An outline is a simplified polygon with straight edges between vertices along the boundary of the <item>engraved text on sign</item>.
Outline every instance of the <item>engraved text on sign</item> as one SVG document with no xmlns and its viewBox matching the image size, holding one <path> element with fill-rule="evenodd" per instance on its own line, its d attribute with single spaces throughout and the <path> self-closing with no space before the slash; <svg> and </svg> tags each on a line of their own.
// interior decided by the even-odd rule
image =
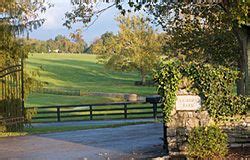
<svg viewBox="0 0 250 160">
<path fill-rule="evenodd" d="M 196 110 L 200 109 L 201 105 L 201 98 L 199 96 L 187 95 L 180 95 L 182 96 L 177 96 L 176 105 L 176 110 Z"/>
</svg>

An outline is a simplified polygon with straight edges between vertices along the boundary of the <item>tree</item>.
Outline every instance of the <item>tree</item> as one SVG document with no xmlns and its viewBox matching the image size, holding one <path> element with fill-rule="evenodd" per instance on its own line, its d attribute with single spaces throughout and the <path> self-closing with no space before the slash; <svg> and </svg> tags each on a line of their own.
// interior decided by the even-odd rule
<svg viewBox="0 0 250 160">
<path fill-rule="evenodd" d="M 75 42 L 75 49 L 77 53 L 83 53 L 87 47 L 87 45 L 83 38 L 82 34 L 82 30 L 78 29 L 77 29 L 75 33 L 71 33 L 70 35 L 71 39 Z"/>
<path fill-rule="evenodd" d="M 209 63 L 215 65 L 222 65 L 230 67 L 237 67 L 240 56 L 239 50 L 240 52 L 239 42 L 237 38 L 234 34 L 232 28 L 232 24 L 229 23 L 222 10 L 218 5 L 206 4 L 208 5 L 188 5 L 184 3 L 175 7 L 178 7 L 174 9 L 176 14 L 172 14 L 172 16 L 166 15 L 161 14 L 161 18 L 157 21 L 163 26 L 163 29 L 166 33 L 167 37 L 165 39 L 165 47 L 168 51 L 174 54 L 169 54 L 175 57 L 177 56 L 184 61 L 191 61 L 195 60 L 201 63 Z"/>
<path fill-rule="evenodd" d="M 141 81 L 144 86 L 146 80 L 146 76 L 157 64 L 159 59 L 162 54 L 162 44 L 160 43 L 159 36 L 153 29 L 149 24 L 149 20 L 140 16 L 121 16 L 116 19 L 119 25 L 119 31 L 117 35 L 113 35 L 108 33 L 103 35 L 101 39 L 97 41 L 95 45 L 93 45 L 92 51 L 94 54 L 98 54 L 98 58 L 100 62 L 104 63 L 108 67 L 116 70 L 129 71 L 134 70 L 139 71 L 141 77 Z"/>
<path fill-rule="evenodd" d="M 184 47 L 193 49 L 198 47 L 203 50 L 199 50 L 201 57 L 206 50 L 207 52 L 207 58 L 211 59 L 208 62 L 222 63 L 224 65 L 231 65 L 236 66 L 240 72 L 239 78 L 237 81 L 237 93 L 244 95 L 246 94 L 247 62 L 247 49 L 246 41 L 248 33 L 245 26 L 249 17 L 248 8 L 250 3 L 239 0 L 221 0 L 211 4 L 209 0 L 202 2 L 190 3 L 192 2 L 188 0 L 180 3 L 175 3 L 155 4 L 150 6 L 149 8 L 163 27 L 175 28 L 179 28 L 179 31 L 190 40 L 190 36 L 194 39 L 190 42 L 199 42 L 192 46 L 186 43 L 179 49 L 183 49 Z M 199 43 L 203 41 L 208 41 L 205 43 Z M 189 52 L 185 53 L 190 57 Z M 198 37 L 202 35 L 203 39 Z M 185 23 L 190 24 L 185 26 Z M 183 32 L 181 32 L 183 28 Z"/>
<path fill-rule="evenodd" d="M 19 93 L 25 88 L 25 97 L 29 91 L 38 84 L 37 81 L 30 77 L 35 76 L 27 73 L 29 72 L 24 72 L 24 74 L 18 75 L 14 70 L 18 71 L 14 66 L 20 63 L 20 59 L 27 58 L 27 46 L 24 46 L 22 39 L 17 38 L 19 35 L 37 28 L 39 26 L 43 23 L 43 20 L 38 18 L 38 12 L 42 12 L 47 9 L 43 5 L 45 0 L 1 0 L 0 9 L 0 70 L 4 71 L 6 72 L 2 72 L 1 78 L 4 78 L 1 84 L 0 88 L 2 92 L 1 98 L 0 113 L 4 123 L 1 123 L 0 126 L 5 131 L 19 131 L 23 129 L 23 125 L 24 121 L 18 117 L 22 117 L 26 119 L 24 107 L 24 96 L 22 91 L 22 97 Z M 20 84 L 19 78 L 23 78 L 24 83 Z M 10 123 L 8 121 L 10 118 L 15 120 Z M 9 72 L 10 66 L 12 66 Z"/>
<path fill-rule="evenodd" d="M 0 44 L 0 58 L 1 60 L 0 67 L 7 66 L 11 64 L 15 63 L 19 61 L 21 57 L 26 58 L 27 56 L 27 47 L 22 44 L 22 41 L 18 40 L 17 38 L 19 35 L 37 28 L 43 24 L 44 19 L 39 19 L 38 13 L 45 12 L 47 8 L 51 6 L 49 3 L 47 7 L 44 0 L 29 1 L 25 0 L 2 0 L 0 7 Z"/>
<path fill-rule="evenodd" d="M 96 53 L 95 52 L 94 50 L 93 52 L 93 47 L 97 45 L 98 45 L 98 43 L 102 44 L 104 47 L 108 41 L 115 36 L 113 32 L 107 32 L 103 34 L 102 34 L 100 38 L 96 38 L 92 43 L 86 50 L 87 53 L 92 54 L 98 54 Z"/>
<path fill-rule="evenodd" d="M 160 5 L 156 4 L 154 7 L 150 8 L 151 13 L 157 17 L 157 21 L 161 24 L 165 31 L 170 34 L 171 38 L 169 38 L 166 44 L 172 51 L 182 54 L 186 60 L 197 60 L 201 62 L 205 62 L 215 64 L 219 64 L 238 68 L 241 72 L 241 76 L 239 76 L 237 88 L 239 94 L 245 95 L 247 67 L 247 56 L 246 49 L 244 49 L 244 40 L 242 32 L 244 27 L 242 26 L 246 23 L 247 15 L 247 5 L 237 0 L 228 1 L 213 3 L 190 3 L 189 1 L 176 4 Z"/>
<path fill-rule="evenodd" d="M 28 58 L 28 46 L 24 44 L 22 39 L 18 39 L 20 35 L 27 33 L 37 28 L 43 24 L 44 20 L 39 18 L 39 13 L 45 12 L 47 8 L 52 6 L 44 1 L 46 0 L 2 0 L 0 6 L 0 65 L 0 69 L 6 68 L 9 66 L 19 63 L 21 58 Z M 32 73 L 25 71 L 24 73 L 25 97 L 30 90 L 37 87 L 40 83 L 33 78 L 37 73 L 33 72 Z"/>
</svg>

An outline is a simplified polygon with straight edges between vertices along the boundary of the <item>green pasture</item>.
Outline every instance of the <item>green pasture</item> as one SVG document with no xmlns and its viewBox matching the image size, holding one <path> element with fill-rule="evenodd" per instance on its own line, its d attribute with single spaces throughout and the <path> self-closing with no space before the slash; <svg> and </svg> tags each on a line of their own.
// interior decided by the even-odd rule
<svg viewBox="0 0 250 160">
<path fill-rule="evenodd" d="M 39 70 L 40 74 L 37 78 L 44 83 L 46 88 L 55 88 L 74 89 L 81 90 L 81 93 L 86 93 L 86 94 L 94 92 L 115 93 L 134 93 L 140 95 L 149 95 L 156 94 L 156 87 L 142 86 L 135 86 L 133 82 L 141 80 L 137 72 L 122 72 L 112 71 L 104 68 L 103 64 L 98 64 L 97 60 L 95 55 L 85 54 L 30 54 L 28 59 L 25 62 L 25 69 L 29 71 L 35 70 Z M 106 102 L 120 101 L 119 99 L 107 97 L 99 96 L 92 96 L 88 95 L 80 96 L 75 96 L 55 95 L 51 94 L 31 93 L 26 100 L 26 106 L 54 105 L 59 104 L 101 103 Z"/>
</svg>

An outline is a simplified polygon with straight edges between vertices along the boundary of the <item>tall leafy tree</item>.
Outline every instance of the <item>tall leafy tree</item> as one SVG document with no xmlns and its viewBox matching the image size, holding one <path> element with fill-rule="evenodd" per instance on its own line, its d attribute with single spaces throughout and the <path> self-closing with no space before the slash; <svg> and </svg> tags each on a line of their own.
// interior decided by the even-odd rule
<svg viewBox="0 0 250 160">
<path fill-rule="evenodd" d="M 82 30 L 78 29 L 74 32 L 76 33 L 71 33 L 70 35 L 71 39 L 75 42 L 76 52 L 79 53 L 83 53 L 87 47 L 87 45 L 83 38 L 82 34 Z"/>
<path fill-rule="evenodd" d="M 233 29 L 233 24 L 229 22 L 228 17 L 222 10 L 220 6 L 212 4 L 204 4 L 202 5 L 183 3 L 173 8 L 172 12 L 166 14 L 158 13 L 156 12 L 163 12 L 154 10 L 154 14 L 158 14 L 159 20 L 158 18 L 157 23 L 161 24 L 164 30 L 168 36 L 166 37 L 165 46 L 172 53 L 172 56 L 179 56 L 179 58 L 186 61 L 190 61 L 194 60 L 203 63 L 209 63 L 217 65 L 224 65 L 234 67 L 236 67 L 239 61 L 240 57 L 240 52 L 239 41 L 235 35 Z M 172 14 L 172 16 L 168 15 Z"/>
<path fill-rule="evenodd" d="M 248 10 L 247 9 L 247 5 L 238 0 L 231 0 L 227 1 L 214 3 L 190 3 L 189 1 L 176 4 L 155 5 L 154 7 L 150 8 L 151 13 L 157 17 L 157 21 L 169 35 L 168 39 L 166 41 L 166 45 L 168 49 L 186 60 L 195 60 L 201 62 L 224 65 L 232 67 L 237 67 L 241 71 L 241 75 L 238 81 L 238 94 L 245 94 L 245 90 L 247 67 L 247 60 L 246 45 L 244 45 L 244 36 L 243 32 L 245 23 L 246 23 Z"/>
<path fill-rule="evenodd" d="M 46 0 L 1 0 L 0 5 L 0 69 L 19 63 L 21 58 L 28 58 L 28 46 L 23 44 L 23 41 L 19 37 L 37 28 L 43 24 L 44 20 L 39 18 L 39 13 L 45 12 L 47 8 L 52 6 L 44 1 Z M 31 73 L 25 72 L 24 75 L 25 86 L 25 90 L 26 96 L 29 91 L 35 87 L 36 87 L 41 83 L 32 78 L 32 77 L 37 75 L 37 72 L 33 72 Z"/>
<path fill-rule="evenodd" d="M 105 45 L 109 40 L 111 38 L 115 36 L 113 32 L 107 32 L 103 34 L 102 34 L 100 38 L 96 38 L 92 43 L 93 44 L 89 44 L 91 45 L 86 49 L 86 53 L 92 54 L 96 51 L 93 51 L 93 47 L 97 45 L 97 44 L 99 45 L 101 44 L 105 46 Z"/>
<path fill-rule="evenodd" d="M 117 35 L 112 36 L 108 36 L 105 38 L 100 39 L 97 43 L 93 46 L 92 51 L 94 54 L 98 54 L 99 61 L 104 63 L 107 67 L 112 69 L 126 71 L 135 70 L 139 72 L 141 76 L 141 81 L 144 85 L 146 81 L 146 75 L 151 72 L 158 62 L 159 58 L 162 54 L 162 45 L 160 40 L 160 36 L 156 33 L 150 25 L 148 19 L 141 16 L 131 16 L 121 16 L 116 19 L 119 25 L 119 31 Z"/>
<path fill-rule="evenodd" d="M 17 39 L 18 36 L 37 28 L 43 24 L 44 20 L 39 18 L 39 13 L 45 12 L 46 8 L 51 5 L 46 6 L 45 0 L 2 0 L 0 6 L 0 57 L 1 61 L 0 66 L 1 67 L 17 62 L 21 57 L 27 57 L 26 46 L 23 46 L 22 42 Z"/>
</svg>

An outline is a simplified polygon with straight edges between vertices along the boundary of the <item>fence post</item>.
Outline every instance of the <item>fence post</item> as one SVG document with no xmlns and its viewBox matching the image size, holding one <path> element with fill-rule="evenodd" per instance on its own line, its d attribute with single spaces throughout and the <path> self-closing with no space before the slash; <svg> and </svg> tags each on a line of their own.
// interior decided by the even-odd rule
<svg viewBox="0 0 250 160">
<path fill-rule="evenodd" d="M 157 119 L 157 103 L 153 103 L 153 117 L 156 121 Z"/>
<path fill-rule="evenodd" d="M 128 104 L 124 103 L 124 118 L 127 119 L 127 105 Z"/>
<path fill-rule="evenodd" d="M 61 121 L 60 112 L 60 106 L 57 106 L 57 121 L 60 122 Z"/>
<path fill-rule="evenodd" d="M 92 105 L 89 106 L 90 112 L 90 120 L 93 120 L 93 110 L 91 109 L 93 109 Z"/>
</svg>

